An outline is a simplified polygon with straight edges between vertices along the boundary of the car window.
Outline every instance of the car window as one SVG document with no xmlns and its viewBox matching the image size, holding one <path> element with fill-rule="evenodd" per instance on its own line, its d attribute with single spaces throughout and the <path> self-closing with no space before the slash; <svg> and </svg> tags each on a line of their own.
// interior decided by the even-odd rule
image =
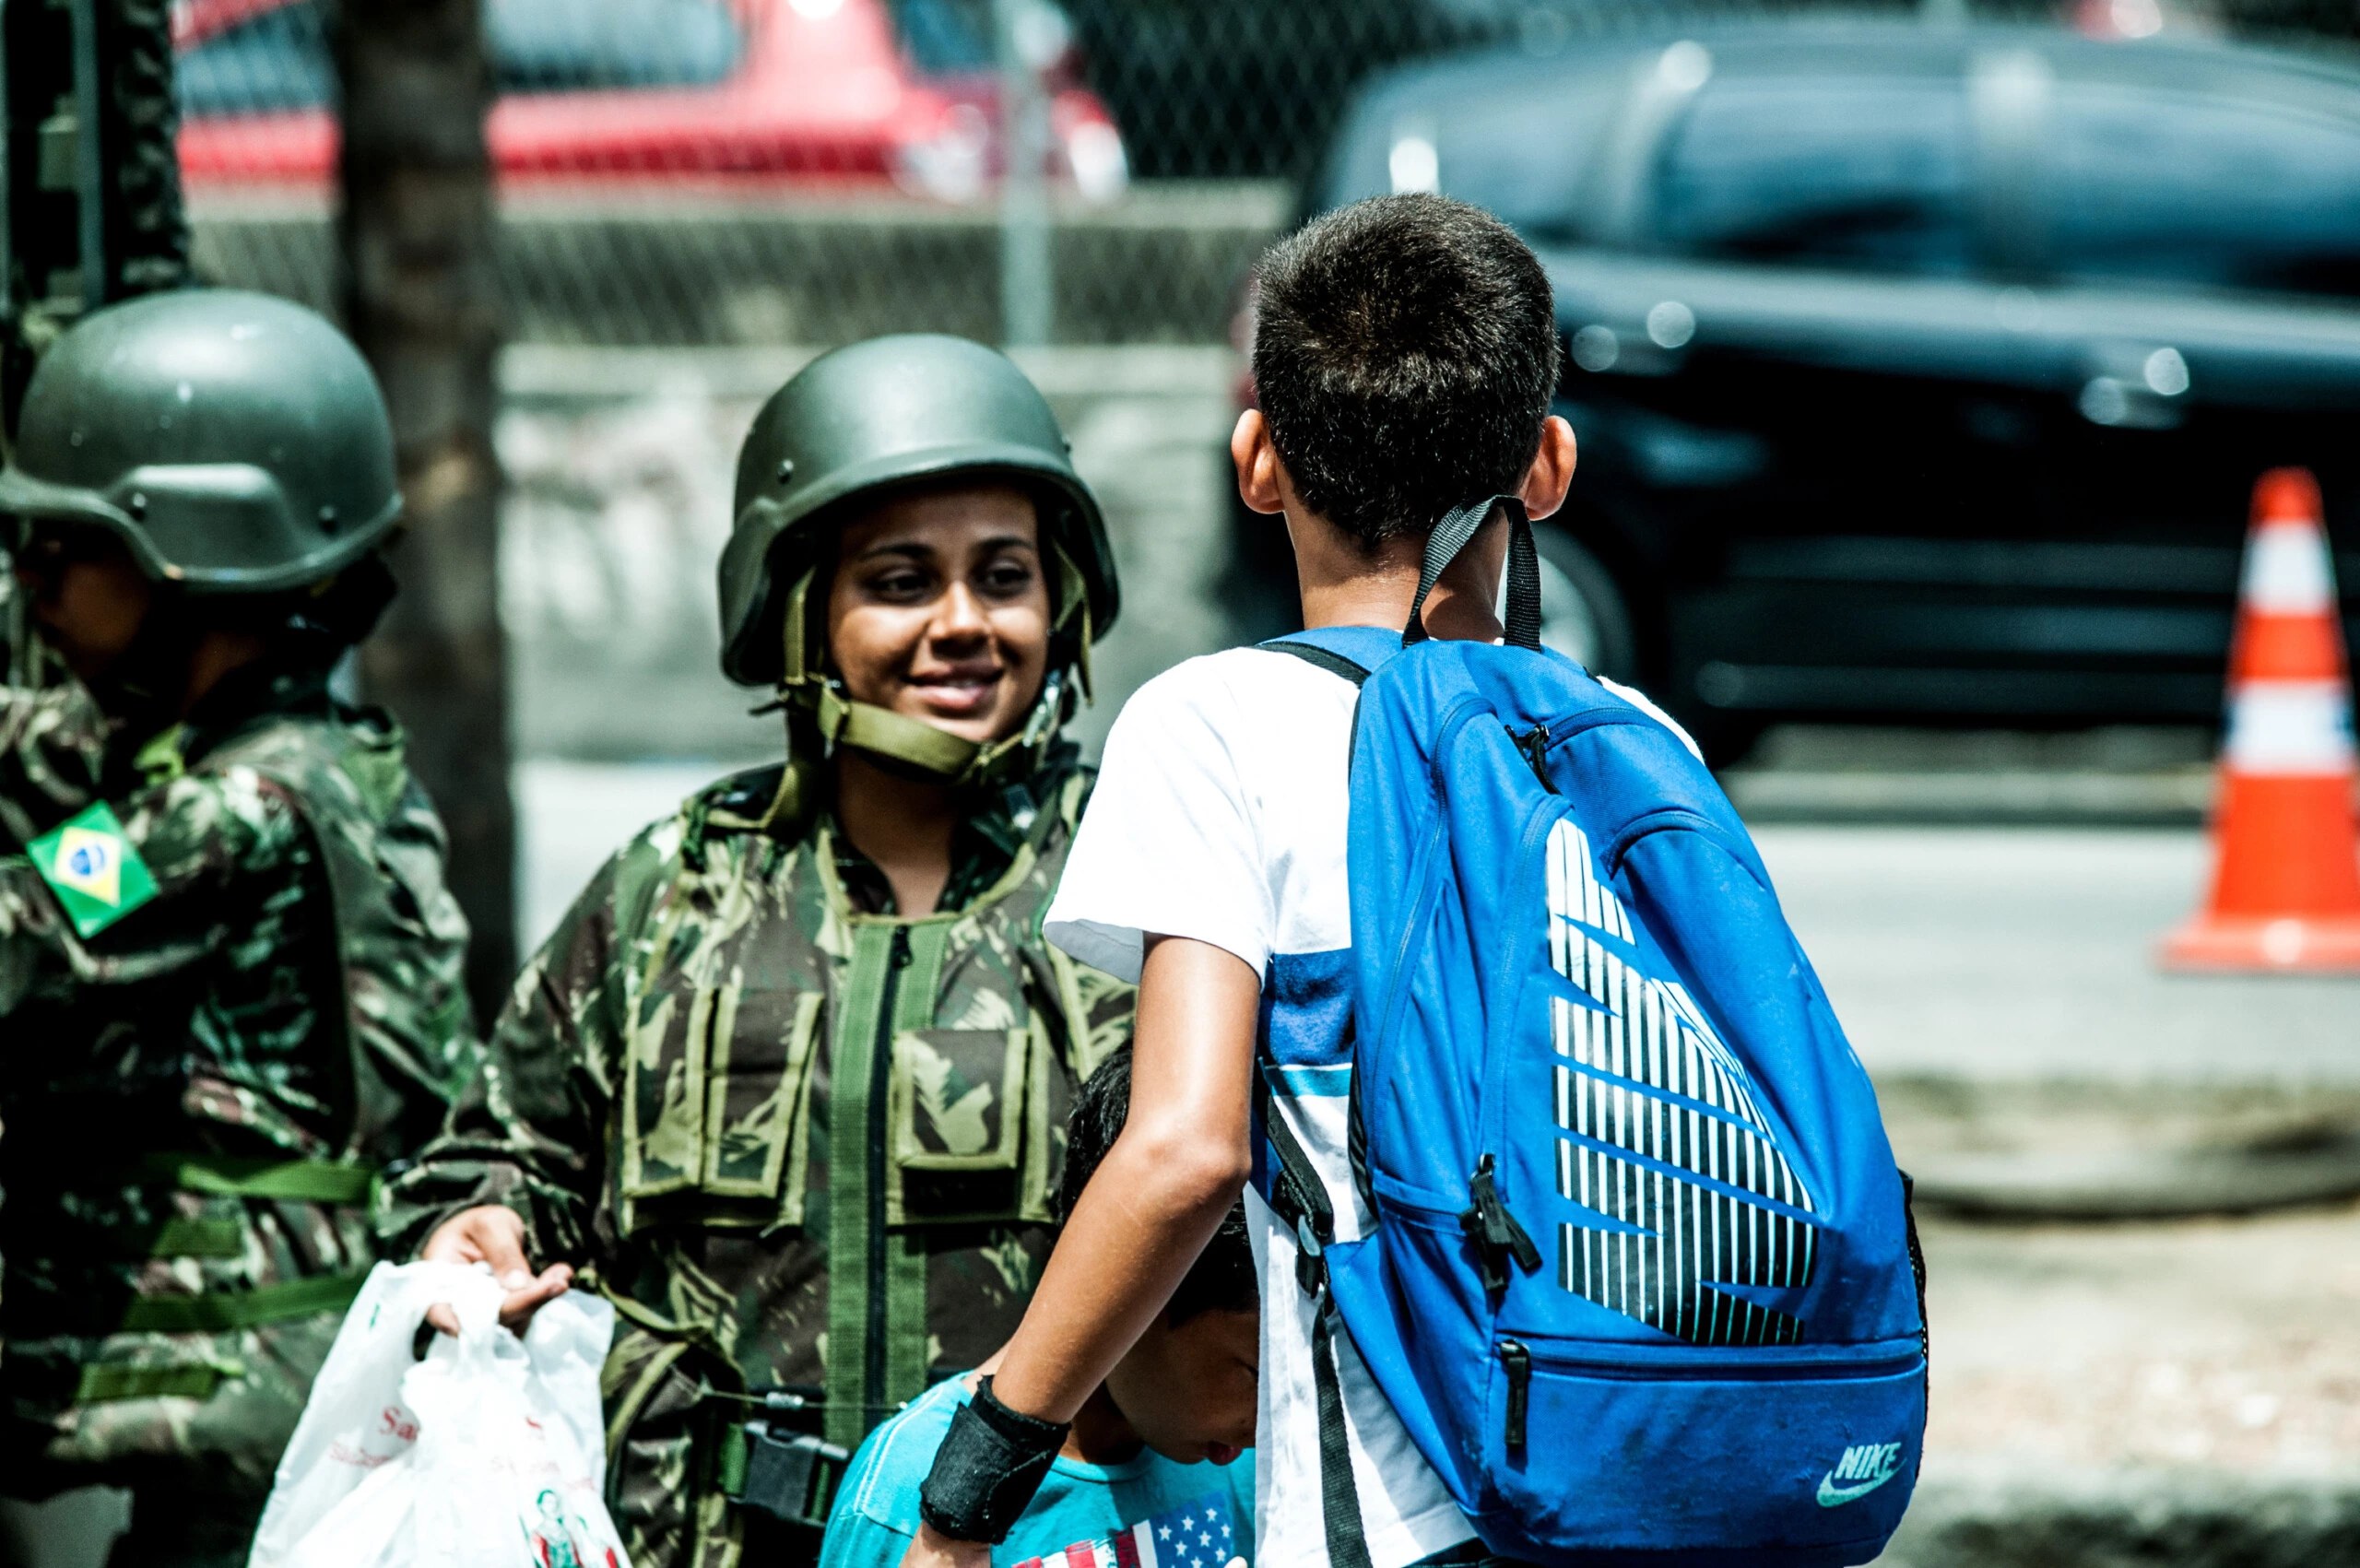
<svg viewBox="0 0 2360 1568">
<path fill-rule="evenodd" d="M 298 0 L 249 17 L 181 52 L 175 62 L 176 95 L 183 116 L 201 117 L 294 111 L 323 107 L 335 101 L 336 85 L 325 41 L 324 10 L 312 0 Z"/>
<path fill-rule="evenodd" d="M 1377 93 L 1358 106 L 1334 147 L 1317 187 L 1320 207 L 1425 185 L 1487 209 L 1540 243 L 1575 243 L 1585 237 L 1584 183 L 1611 120 L 1622 86 L 1619 61 L 1613 69 L 1572 73 L 1553 65 L 1545 72 L 1477 69 L 1414 79 L 1396 90 Z M 1422 146 L 1422 157 L 1403 156 L 1414 146 Z"/>
<path fill-rule="evenodd" d="M 2059 275 L 2081 279 L 2158 281 L 2183 285 L 2360 296 L 2360 126 L 2299 108 L 2071 81 L 2059 87 L 2051 165 L 2050 260 Z"/>
<path fill-rule="evenodd" d="M 722 82 L 737 68 L 742 51 L 741 33 L 726 0 L 490 0 L 486 19 L 502 88 L 513 92 L 575 91 L 619 88 L 702 86 Z"/>
<path fill-rule="evenodd" d="M 518 93 L 713 85 L 733 74 L 743 53 L 743 39 L 727 0 L 490 0 L 486 8 L 487 35 L 501 91 Z M 320 0 L 296 0 L 242 19 L 183 52 L 177 63 L 177 92 L 184 115 L 198 117 L 314 108 L 331 102 L 335 87 Z"/>
<path fill-rule="evenodd" d="M 950 75 L 990 70 L 996 62 L 990 0 L 893 0 L 891 10 L 900 39 L 916 70 L 923 75 Z"/>
<path fill-rule="evenodd" d="M 1702 257 L 1921 275 L 1963 276 L 1972 267 L 1969 123 L 1964 88 L 1953 78 L 1738 78 L 1713 80 L 1666 141 L 1656 193 L 1655 230 L 1658 240 L 1672 251 Z"/>
</svg>

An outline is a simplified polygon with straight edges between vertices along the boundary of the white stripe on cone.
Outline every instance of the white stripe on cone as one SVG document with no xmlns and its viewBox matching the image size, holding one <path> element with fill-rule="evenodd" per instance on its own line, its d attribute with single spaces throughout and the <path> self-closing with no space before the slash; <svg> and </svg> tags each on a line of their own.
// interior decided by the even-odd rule
<svg viewBox="0 0 2360 1568">
<path fill-rule="evenodd" d="M 2296 681 L 2258 680 L 2243 683 L 2234 696 L 2225 754 L 2228 771 L 2244 775 L 2291 776 L 2342 776 L 2355 766 L 2351 709 L 2342 680 Z"/>
<path fill-rule="evenodd" d="M 2329 614 L 2334 605 L 2331 569 L 2321 528 L 2316 521 L 2297 519 L 2271 521 L 2252 530 L 2245 563 L 2241 592 L 2243 607 L 2248 612 L 2275 615 Z"/>
</svg>

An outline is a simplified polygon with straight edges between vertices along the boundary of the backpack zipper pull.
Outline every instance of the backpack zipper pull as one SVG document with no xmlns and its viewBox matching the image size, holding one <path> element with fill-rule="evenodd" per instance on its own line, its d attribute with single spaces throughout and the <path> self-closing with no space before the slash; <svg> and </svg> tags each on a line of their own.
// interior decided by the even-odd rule
<svg viewBox="0 0 2360 1568">
<path fill-rule="evenodd" d="M 1544 725 L 1537 725 L 1524 733 L 1510 732 L 1512 740 L 1525 759 L 1543 788 L 1552 795 L 1559 793 L 1547 772 L 1547 753 L 1550 748 L 1548 727 Z"/>
<path fill-rule="evenodd" d="M 1510 1256 L 1526 1274 L 1537 1270 L 1541 1261 L 1537 1246 L 1496 1194 L 1494 1155 L 1483 1153 L 1469 1179 L 1471 1207 L 1458 1216 L 1461 1226 L 1476 1250 L 1486 1292 L 1494 1296 L 1504 1291 L 1509 1281 L 1504 1259 Z"/>
<path fill-rule="evenodd" d="M 1516 1339 L 1502 1339 L 1497 1346 L 1497 1354 L 1505 1371 L 1507 1381 L 1504 1429 L 1505 1446 L 1511 1453 L 1521 1452 L 1526 1446 L 1529 1386 L 1532 1363 L 1531 1354 L 1528 1347 Z"/>
</svg>

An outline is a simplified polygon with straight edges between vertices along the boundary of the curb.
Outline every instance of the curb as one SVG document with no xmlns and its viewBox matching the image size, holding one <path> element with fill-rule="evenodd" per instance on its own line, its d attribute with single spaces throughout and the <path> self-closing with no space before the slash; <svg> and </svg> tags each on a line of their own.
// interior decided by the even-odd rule
<svg viewBox="0 0 2360 1568">
<path fill-rule="evenodd" d="M 1916 1202 L 1926 1212 L 1999 1220 L 2124 1220 L 2239 1214 L 2339 1202 L 2360 1195 L 2360 1091 L 2349 1084 L 2115 1083 L 2068 1080 L 1993 1082 L 1921 1075 L 1887 1075 L 1878 1079 L 1879 1095 L 1897 1157 L 1914 1179 Z"/>
<path fill-rule="evenodd" d="M 1874 1568 L 2312 1568 L 2360 1562 L 2360 1473 L 2339 1471 L 2310 1478 L 2284 1476 L 2245 1477 L 2222 1471 L 2153 1468 L 2073 1472 L 2007 1463 L 1947 1462 L 1931 1459 L 1902 1527 Z"/>
<path fill-rule="evenodd" d="M 2360 1138 L 2346 1135 L 2315 1148 L 2152 1149 L 2096 1153 L 1999 1153 L 1944 1157 L 1912 1164 L 1916 1202 L 1925 1209 L 1974 1219 L 2030 1220 L 2136 1220 L 2238 1214 L 2337 1202 L 2360 1195 Z"/>
</svg>

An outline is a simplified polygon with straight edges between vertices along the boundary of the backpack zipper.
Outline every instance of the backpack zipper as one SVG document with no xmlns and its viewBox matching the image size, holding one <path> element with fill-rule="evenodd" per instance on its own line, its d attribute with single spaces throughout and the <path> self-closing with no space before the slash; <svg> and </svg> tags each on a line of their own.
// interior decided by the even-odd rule
<svg viewBox="0 0 2360 1568">
<path fill-rule="evenodd" d="M 1510 1453 L 1521 1452 L 1526 1446 L 1529 1387 L 1533 1359 L 1528 1347 L 1514 1338 L 1504 1338 L 1497 1343 L 1497 1354 L 1505 1371 L 1507 1381 L 1504 1429 L 1505 1446 Z"/>
<path fill-rule="evenodd" d="M 1508 731 L 1511 740 L 1525 759 L 1541 786 L 1552 796 L 1560 793 L 1546 772 L 1546 759 L 1550 745 L 1549 730 L 1545 725 L 1537 725 L 1525 732 Z"/>
<path fill-rule="evenodd" d="M 1911 1350 L 1896 1353 L 1882 1349 L 1862 1356 L 1855 1347 L 1817 1347 L 1834 1354 L 1816 1360 L 1780 1360 L 1732 1347 L 1708 1360 L 1643 1360 L 1546 1352 L 1536 1355 L 1523 1342 L 1503 1339 L 1495 1347 L 1505 1362 L 1505 1345 L 1515 1344 L 1528 1368 L 1536 1363 L 1555 1373 L 1588 1380 L 1614 1382 L 1836 1382 L 1874 1379 L 1924 1367 L 1925 1357 L 1915 1350 L 1915 1336 L 1910 1336 Z M 1631 1347 L 1644 1354 L 1654 1347 Z"/>
</svg>

